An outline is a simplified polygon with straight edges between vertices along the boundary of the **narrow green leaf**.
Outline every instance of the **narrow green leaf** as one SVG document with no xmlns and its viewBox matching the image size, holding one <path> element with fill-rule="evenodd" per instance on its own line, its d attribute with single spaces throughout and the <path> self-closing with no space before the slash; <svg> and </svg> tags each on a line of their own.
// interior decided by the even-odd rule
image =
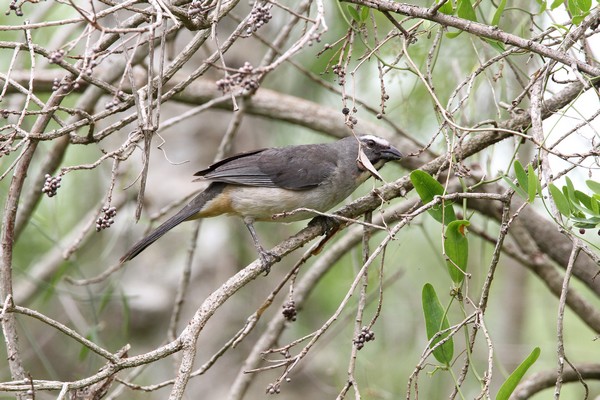
<svg viewBox="0 0 600 400">
<path fill-rule="evenodd" d="M 422 295 L 422 302 L 427 335 L 429 341 L 439 332 L 446 330 L 450 326 L 443 307 L 439 300 L 434 288 L 431 284 L 427 283 L 423 286 Z M 453 354 L 453 338 L 449 339 L 433 351 L 434 356 L 439 362 L 448 366 L 452 362 Z M 450 332 L 446 332 L 441 334 L 430 343 L 431 349 L 436 344 L 448 336 Z"/>
<path fill-rule="evenodd" d="M 500 53 L 504 52 L 505 50 L 505 45 L 501 41 L 485 38 L 483 38 L 490 46 Z"/>
<path fill-rule="evenodd" d="M 453 15 L 454 13 L 454 9 L 452 5 L 452 0 L 448 0 L 441 8 L 440 6 L 439 12 L 449 15 Z M 441 0 L 437 2 L 439 3 Z"/>
<path fill-rule="evenodd" d="M 527 175 L 528 179 L 528 202 L 532 204 L 538 192 L 537 190 L 538 188 L 538 178 L 536 174 L 532 164 L 528 164 L 528 171 Z"/>
<path fill-rule="evenodd" d="M 591 9 L 592 1 L 590 0 L 577 0 L 577 4 L 580 10 L 587 12 Z"/>
<path fill-rule="evenodd" d="M 570 178 L 569 177 L 565 177 L 566 186 L 565 184 L 566 191 L 565 195 L 568 197 L 571 202 L 577 202 L 577 200 L 575 194 L 575 189 L 573 184 Z M 563 187 L 563 191 L 564 193 L 564 189 Z"/>
<path fill-rule="evenodd" d="M 458 286 L 460 286 L 464 279 L 467 268 L 468 260 L 468 240 L 466 237 L 466 227 L 470 225 L 470 222 L 465 220 L 457 220 L 449 223 L 445 232 L 444 247 L 445 254 L 448 258 L 447 265 L 450 276 L 453 282 Z"/>
<path fill-rule="evenodd" d="M 360 18 L 361 22 L 365 22 L 367 19 L 369 15 L 370 8 L 365 6 L 364 5 L 361 9 Z"/>
<path fill-rule="evenodd" d="M 79 352 L 79 353 L 78 357 L 80 361 L 83 361 L 87 359 L 90 352 L 88 346 L 82 346 Z M 91 341 L 95 341 L 93 340 L 98 338 L 93 338 L 91 334 L 88 334 L 84 337 L 87 339 Z"/>
<path fill-rule="evenodd" d="M 510 396 L 513 392 L 522 378 L 530 367 L 535 363 L 539 356 L 541 351 L 539 347 L 536 347 L 530 354 L 511 374 L 501 386 L 496 397 L 496 400 L 508 400 Z"/>
<path fill-rule="evenodd" d="M 596 215 L 600 214 L 600 203 L 595 198 L 591 198 L 590 201 L 591 209 L 593 214 Z"/>
<path fill-rule="evenodd" d="M 411 172 L 410 177 L 412 183 L 419 196 L 424 204 L 431 202 L 436 196 L 442 196 L 445 192 L 443 186 L 429 174 L 421 170 L 415 170 Z M 456 220 L 456 216 L 451 202 L 445 202 L 444 206 L 440 205 L 432 208 L 428 210 L 430 215 L 439 222 L 446 224 Z"/>
<path fill-rule="evenodd" d="M 576 0 L 567 0 L 567 8 L 573 17 L 581 14 L 581 11 L 578 5 Z"/>
<path fill-rule="evenodd" d="M 446 33 L 446 37 L 450 39 L 453 39 L 459 36 L 463 31 L 460 30 L 455 32 L 450 32 Z"/>
<path fill-rule="evenodd" d="M 503 174 L 502 178 L 518 195 L 524 199 L 528 199 L 528 194 L 519 186 L 515 185 L 511 179 L 504 175 Z"/>
<path fill-rule="evenodd" d="M 587 185 L 594 193 L 599 194 L 600 194 L 600 183 L 596 181 L 592 180 L 587 180 L 586 183 Z"/>
<path fill-rule="evenodd" d="M 471 0 L 458 0 L 457 3 L 457 15 L 461 18 L 462 18 L 473 21 L 477 21 L 476 13 L 475 12 L 472 5 Z"/>
<path fill-rule="evenodd" d="M 575 227 L 580 228 L 589 229 L 593 229 L 597 227 L 600 223 L 600 217 L 583 218 L 571 217 L 571 221 L 573 221 Z"/>
<path fill-rule="evenodd" d="M 572 19 L 573 24 L 578 25 L 589 15 L 589 11 L 587 11 L 583 13 L 583 14 L 575 16 Z"/>
<path fill-rule="evenodd" d="M 521 163 L 517 160 L 515 160 L 513 166 L 517 180 L 519 184 L 527 194 L 528 191 L 528 181 L 527 174 Z"/>
<path fill-rule="evenodd" d="M 538 15 L 544 13 L 542 12 L 546 11 L 547 5 L 546 1 L 540 1 L 538 0 L 539 5 L 540 3 L 540 8 L 538 12 Z"/>
<path fill-rule="evenodd" d="M 357 10 L 357 9 L 350 5 L 349 6 L 348 4 L 347 9 L 353 20 L 357 21 L 355 22 L 359 22 L 361 21 L 360 16 Z"/>
<path fill-rule="evenodd" d="M 574 190 L 574 195 L 578 202 L 590 211 L 592 211 L 592 198 L 586 194 L 578 190 Z"/>
<path fill-rule="evenodd" d="M 568 217 L 571 215 L 570 205 L 568 199 L 564 195 L 561 190 L 557 188 L 554 184 L 550 183 L 548 186 L 551 195 L 556 205 L 559 212 L 564 215 Z"/>
<path fill-rule="evenodd" d="M 506 6 L 507 0 L 501 0 L 496 11 L 495 12 L 492 19 L 491 25 L 494 26 L 498 26 L 503 13 Z"/>
<path fill-rule="evenodd" d="M 557 8 L 564 3 L 564 0 L 554 0 L 551 5 L 551 10 L 553 10 Z"/>
<path fill-rule="evenodd" d="M 577 202 L 571 200 L 570 204 L 572 213 L 571 218 L 576 217 L 580 217 L 578 218 L 584 219 L 586 218 L 586 214 L 591 214 L 592 212 L 584 206 Z"/>
<path fill-rule="evenodd" d="M 587 214 L 595 216 L 600 216 L 600 204 L 598 199 L 598 195 L 589 196 L 589 195 L 585 193 L 575 189 L 574 194 L 577 200 L 581 206 L 574 203 L 571 204 L 574 205 L 581 211 Z"/>
</svg>

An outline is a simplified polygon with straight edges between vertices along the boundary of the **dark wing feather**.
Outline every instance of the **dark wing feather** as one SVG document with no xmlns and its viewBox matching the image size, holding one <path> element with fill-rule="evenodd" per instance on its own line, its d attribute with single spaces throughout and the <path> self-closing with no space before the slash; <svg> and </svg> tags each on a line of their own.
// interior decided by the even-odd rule
<svg viewBox="0 0 600 400">
<path fill-rule="evenodd" d="M 336 156 L 327 145 L 317 144 L 258 150 L 233 156 L 220 161 L 193 175 L 212 181 L 259 187 L 265 187 L 284 188 L 292 190 L 302 190 L 317 186 L 330 176 L 336 165 Z"/>
<path fill-rule="evenodd" d="M 259 169 L 275 183 L 279 187 L 292 190 L 302 190 L 311 188 L 317 186 L 326 180 L 334 171 L 337 164 L 337 154 L 328 144 L 315 144 L 311 145 L 303 145 L 277 149 L 268 150 L 262 153 L 259 159 Z"/>
<path fill-rule="evenodd" d="M 275 187 L 272 181 L 261 172 L 258 167 L 258 160 L 260 156 L 266 149 L 258 150 L 237 154 L 217 162 L 205 169 L 195 173 L 194 176 L 199 176 L 206 180 L 217 182 L 221 182 L 252 186 L 256 186 Z"/>
</svg>

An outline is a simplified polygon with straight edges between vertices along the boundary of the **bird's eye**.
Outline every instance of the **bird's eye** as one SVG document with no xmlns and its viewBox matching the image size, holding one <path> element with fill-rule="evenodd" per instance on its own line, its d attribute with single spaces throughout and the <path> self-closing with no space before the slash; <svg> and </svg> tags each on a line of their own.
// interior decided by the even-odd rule
<svg viewBox="0 0 600 400">
<path fill-rule="evenodd" d="M 374 147 L 375 145 L 375 141 L 371 139 L 367 139 L 365 142 L 365 144 L 369 147 Z"/>
</svg>

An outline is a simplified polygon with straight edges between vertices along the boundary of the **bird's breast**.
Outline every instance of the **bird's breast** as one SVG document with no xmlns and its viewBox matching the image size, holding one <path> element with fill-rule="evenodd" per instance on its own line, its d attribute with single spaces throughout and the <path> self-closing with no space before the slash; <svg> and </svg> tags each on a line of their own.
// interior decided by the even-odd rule
<svg viewBox="0 0 600 400">
<path fill-rule="evenodd" d="M 280 188 L 274 188 L 239 186 L 230 185 L 225 191 L 230 203 L 230 209 L 228 213 L 251 218 L 260 221 L 272 221 L 272 215 L 290 212 L 303 207 L 321 212 L 327 211 L 346 198 L 353 190 L 348 191 L 344 188 L 334 189 L 322 185 L 306 190 L 292 190 Z M 296 221 L 315 217 L 314 213 L 302 211 L 276 221 Z"/>
</svg>

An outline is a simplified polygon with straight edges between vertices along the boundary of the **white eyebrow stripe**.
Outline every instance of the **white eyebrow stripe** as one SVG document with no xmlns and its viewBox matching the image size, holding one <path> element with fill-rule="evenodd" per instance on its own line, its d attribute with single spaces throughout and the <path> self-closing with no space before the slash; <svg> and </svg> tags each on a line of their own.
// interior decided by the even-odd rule
<svg viewBox="0 0 600 400">
<path fill-rule="evenodd" d="M 360 140 L 362 141 L 371 140 L 375 142 L 381 146 L 385 147 L 389 147 L 390 145 L 390 143 L 386 140 L 382 138 L 372 135 L 367 135 L 369 134 L 360 136 Z"/>
</svg>

